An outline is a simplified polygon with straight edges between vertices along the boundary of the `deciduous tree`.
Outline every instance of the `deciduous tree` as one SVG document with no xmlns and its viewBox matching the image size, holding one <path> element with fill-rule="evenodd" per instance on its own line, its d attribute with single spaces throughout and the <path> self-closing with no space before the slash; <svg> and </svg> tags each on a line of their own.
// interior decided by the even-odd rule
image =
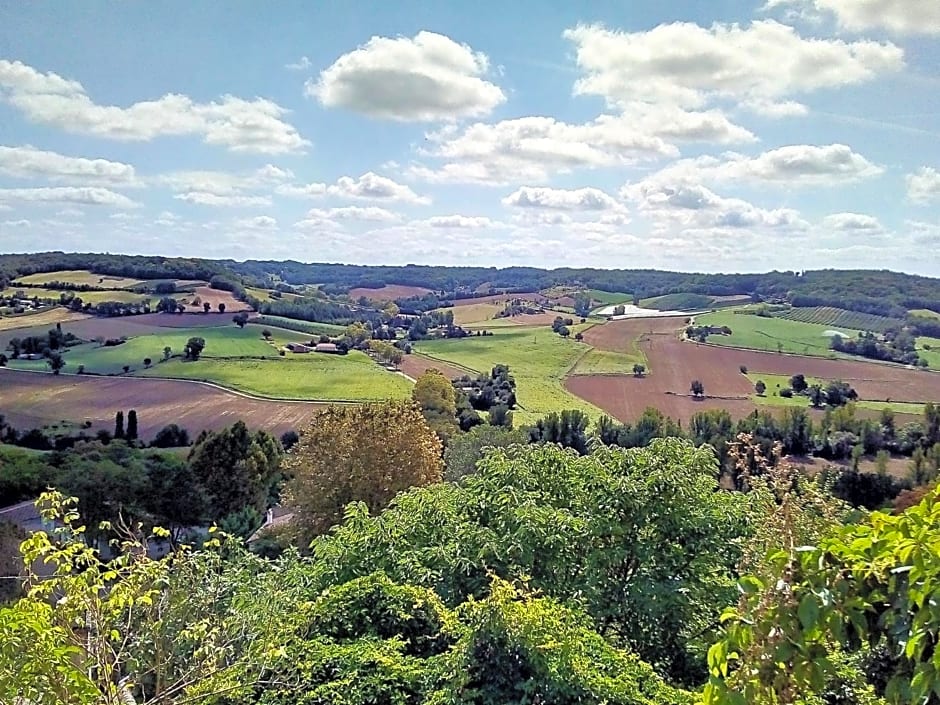
<svg viewBox="0 0 940 705">
<path fill-rule="evenodd" d="M 411 487 L 440 482 L 442 474 L 441 442 L 426 422 L 418 405 L 404 402 L 387 402 L 356 406 L 333 406 L 317 414 L 300 434 L 300 439 L 285 458 L 284 466 L 293 476 L 286 486 L 286 503 L 295 511 L 294 530 L 302 545 L 326 531 L 341 519 L 346 505 L 357 500 L 363 502 L 371 514 L 381 511 L 396 494 Z"/>
</svg>

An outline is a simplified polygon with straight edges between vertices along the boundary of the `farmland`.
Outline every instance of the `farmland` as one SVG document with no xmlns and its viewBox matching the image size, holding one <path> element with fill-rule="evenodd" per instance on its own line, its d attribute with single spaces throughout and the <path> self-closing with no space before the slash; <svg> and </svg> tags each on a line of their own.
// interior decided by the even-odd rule
<svg viewBox="0 0 940 705">
<path fill-rule="evenodd" d="M 777 317 L 758 316 L 726 310 L 695 316 L 694 325 L 719 327 L 726 326 L 732 330 L 732 336 L 714 335 L 708 337 L 708 342 L 723 346 L 809 355 L 834 356 L 830 348 L 832 326 L 789 320 Z M 839 331 L 848 334 L 852 331 Z"/>
<path fill-rule="evenodd" d="M 91 431 L 113 429 L 115 411 L 137 409 L 142 439 L 149 439 L 166 424 L 176 423 L 195 434 L 204 429 L 219 429 L 243 419 L 249 426 L 279 433 L 301 427 L 322 405 L 306 402 L 279 402 L 254 399 L 218 388 L 193 382 L 107 377 L 77 376 L 55 377 L 51 375 L 0 369 L 0 384 L 3 390 L 3 412 L 8 422 L 20 428 L 38 427 L 62 421 L 91 422 Z"/>
<path fill-rule="evenodd" d="M 159 299 L 158 295 L 120 289 L 122 290 L 111 290 L 71 291 L 76 297 L 81 298 L 83 302 L 95 305 L 104 302 L 114 302 L 130 304 L 138 304 L 149 301 L 155 304 Z M 42 300 L 50 300 L 59 301 L 63 291 L 55 289 L 32 287 L 21 290 L 27 298 L 37 297 Z M 173 294 L 174 298 L 182 299 L 186 296 L 182 294 Z M 11 289 L 16 290 L 15 286 Z"/>
<path fill-rule="evenodd" d="M 867 331 L 882 332 L 892 327 L 896 327 L 902 323 L 897 319 L 830 307 L 819 307 L 799 308 L 795 307 L 776 316 L 782 319 L 822 325 L 836 328 L 846 331 Z"/>
<path fill-rule="evenodd" d="M 633 298 L 633 294 L 613 292 L 596 289 L 591 289 L 584 292 L 591 296 L 592 300 L 605 305 L 614 305 L 627 302 L 632 302 Z"/>
<path fill-rule="evenodd" d="M 488 372 L 496 364 L 508 364 L 517 384 L 517 398 L 523 413 L 518 414 L 520 421 L 531 421 L 551 411 L 576 407 L 596 417 L 600 412 L 598 408 L 566 391 L 562 381 L 581 355 L 590 350 L 588 345 L 571 340 L 565 340 L 547 328 L 523 329 L 502 328 L 494 330 L 493 336 L 474 336 L 461 339 L 424 341 L 417 344 L 416 349 L 429 357 L 459 365 L 480 372 Z"/>
<path fill-rule="evenodd" d="M 37 273 L 21 277 L 13 282 L 14 288 L 17 283 L 32 285 L 43 285 L 54 282 L 91 286 L 103 288 L 118 289 L 129 288 L 143 284 L 145 280 L 93 273 L 87 270 L 60 270 L 51 272 Z"/>
<path fill-rule="evenodd" d="M 201 359 L 195 362 L 175 359 L 139 372 L 141 376 L 205 381 L 248 393 L 271 398 L 326 401 L 365 401 L 407 397 L 411 391 L 411 384 L 404 376 L 387 371 L 362 352 L 352 351 L 347 355 L 308 354 L 262 360 L 221 359 L 217 360 Z"/>
<path fill-rule="evenodd" d="M 464 326 L 477 324 L 490 321 L 497 313 L 503 310 L 504 306 L 496 303 L 475 303 L 470 305 L 456 306 L 447 310 L 453 311 L 455 324 Z"/>
<path fill-rule="evenodd" d="M 83 320 L 88 318 L 86 314 L 77 313 L 61 307 L 54 307 L 34 313 L 0 317 L 0 331 L 10 331 L 33 327 L 44 327 L 53 326 L 58 323 L 66 323 Z M 5 347 L 5 344 L 0 346 Z"/>
<path fill-rule="evenodd" d="M 348 290 L 348 296 L 355 301 L 362 297 L 376 301 L 392 301 L 396 299 L 422 295 L 430 292 L 431 290 L 423 287 L 389 284 L 380 288 L 374 289 L 359 287 Z"/>
</svg>

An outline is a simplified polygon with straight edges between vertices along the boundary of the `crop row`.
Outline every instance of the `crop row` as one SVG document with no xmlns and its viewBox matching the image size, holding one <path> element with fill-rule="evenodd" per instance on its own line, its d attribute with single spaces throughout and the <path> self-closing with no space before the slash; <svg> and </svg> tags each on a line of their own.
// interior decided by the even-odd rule
<svg viewBox="0 0 940 705">
<path fill-rule="evenodd" d="M 891 327 L 897 326 L 902 322 L 893 318 L 858 312 L 832 307 L 815 307 L 799 308 L 795 307 L 778 315 L 778 317 L 788 320 L 832 326 L 837 328 L 861 331 L 867 331 L 882 332 Z"/>
</svg>

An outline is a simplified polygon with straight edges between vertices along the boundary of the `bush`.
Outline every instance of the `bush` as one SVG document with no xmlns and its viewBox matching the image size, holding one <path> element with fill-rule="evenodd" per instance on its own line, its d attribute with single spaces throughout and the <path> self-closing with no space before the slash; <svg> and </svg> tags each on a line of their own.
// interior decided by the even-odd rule
<svg viewBox="0 0 940 705">
<path fill-rule="evenodd" d="M 779 396 L 787 398 L 791 398 L 793 395 L 793 391 L 788 387 L 784 387 L 779 392 Z"/>
<path fill-rule="evenodd" d="M 175 424 L 169 424 L 156 433 L 151 446 L 160 448 L 181 447 L 188 446 L 190 441 L 188 431 Z"/>
</svg>

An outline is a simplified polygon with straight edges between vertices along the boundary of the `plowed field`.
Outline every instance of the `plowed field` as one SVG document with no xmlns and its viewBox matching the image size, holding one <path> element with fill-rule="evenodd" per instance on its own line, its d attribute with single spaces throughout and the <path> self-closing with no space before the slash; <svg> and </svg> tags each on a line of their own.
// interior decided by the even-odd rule
<svg viewBox="0 0 940 705">
<path fill-rule="evenodd" d="M 165 425 L 174 422 L 187 429 L 194 438 L 202 429 L 219 429 L 243 419 L 250 428 L 262 428 L 279 434 L 287 430 L 299 428 L 322 404 L 307 402 L 290 402 L 258 400 L 197 382 L 157 380 L 127 377 L 55 376 L 49 374 L 24 372 L 2 369 L 0 373 L 0 408 L 9 423 L 21 429 L 27 429 L 62 420 L 78 422 L 92 421 L 92 429 L 113 429 L 115 411 L 135 409 L 138 414 L 141 439 L 148 440 Z"/>
<path fill-rule="evenodd" d="M 416 379 L 428 369 L 436 369 L 449 379 L 455 379 L 472 373 L 441 361 L 418 355 L 404 355 L 400 368 L 403 373 L 411 378 Z"/>
<path fill-rule="evenodd" d="M 706 408 L 725 408 L 734 415 L 746 414 L 756 407 L 750 399 L 753 389 L 748 379 L 740 373 L 740 366 L 745 365 L 750 372 L 792 375 L 799 373 L 828 380 L 844 380 L 856 389 L 862 400 L 913 402 L 940 401 L 940 374 L 909 369 L 899 366 L 742 350 L 685 342 L 679 339 L 677 319 L 635 319 L 611 322 L 585 331 L 585 342 L 601 349 L 630 353 L 634 346 L 648 357 L 651 373 L 644 378 L 635 378 L 631 375 L 577 375 L 567 378 L 565 385 L 568 390 L 622 420 L 634 420 L 646 407 L 655 406 L 667 415 L 686 420 L 697 411 Z M 702 381 L 708 399 L 697 401 L 687 396 L 693 379 Z"/>
</svg>

